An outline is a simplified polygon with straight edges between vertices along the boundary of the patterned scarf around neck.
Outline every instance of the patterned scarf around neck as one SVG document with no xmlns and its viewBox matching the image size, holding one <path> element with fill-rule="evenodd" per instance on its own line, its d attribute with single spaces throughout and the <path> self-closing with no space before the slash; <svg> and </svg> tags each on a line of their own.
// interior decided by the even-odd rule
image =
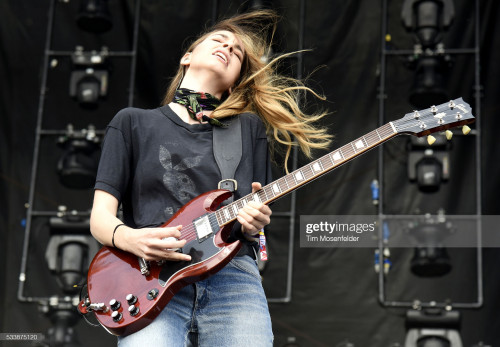
<svg viewBox="0 0 500 347">
<path fill-rule="evenodd" d="M 213 111 L 221 104 L 220 100 L 208 93 L 198 92 L 184 88 L 180 88 L 176 90 L 173 101 L 174 102 L 184 106 L 187 110 L 191 118 L 200 122 L 205 121 L 209 122 L 212 125 L 223 127 L 228 126 L 216 119 L 203 115 L 203 111 Z"/>
</svg>

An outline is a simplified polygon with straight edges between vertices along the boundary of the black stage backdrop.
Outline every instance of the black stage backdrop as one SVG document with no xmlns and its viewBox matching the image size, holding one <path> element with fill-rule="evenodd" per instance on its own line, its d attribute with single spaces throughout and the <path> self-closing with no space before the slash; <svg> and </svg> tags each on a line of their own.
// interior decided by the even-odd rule
<svg viewBox="0 0 500 347">
<path fill-rule="evenodd" d="M 301 248 L 298 230 L 294 236 L 291 302 L 276 303 L 285 296 L 289 247 L 289 220 L 276 215 L 270 227 L 269 242 L 270 259 L 263 272 L 263 282 L 270 301 L 276 347 L 293 342 L 298 346 L 394 346 L 405 340 L 405 309 L 383 308 L 378 302 L 378 278 L 374 270 L 374 250 L 370 248 Z M 50 0 L 20 1 L 7 0 L 0 3 L 0 123 L 0 202 L 0 279 L 0 332 L 46 333 L 51 326 L 50 320 L 40 312 L 35 303 L 19 303 L 17 299 L 18 282 L 30 181 Z M 379 126 L 379 101 L 381 22 L 383 17 L 381 1 L 304 1 L 304 26 L 300 25 L 301 1 L 267 1 L 283 15 L 277 36 L 276 51 L 288 52 L 303 48 L 312 49 L 303 55 L 302 75 L 307 76 L 320 66 L 309 78 L 310 85 L 324 93 L 328 100 L 320 103 L 308 98 L 310 108 L 326 108 L 333 114 L 324 120 L 335 136 L 332 151 Z M 450 179 L 435 193 L 422 194 L 407 178 L 407 137 L 395 139 L 384 146 L 383 208 L 386 214 L 435 214 L 441 207 L 448 214 L 475 214 L 477 204 L 476 173 L 480 171 L 482 214 L 498 215 L 500 211 L 496 199 L 500 188 L 496 130 L 499 126 L 499 67 L 500 55 L 499 2 L 494 0 L 481 0 L 479 13 L 480 25 L 481 128 L 482 139 L 481 168 L 476 172 L 475 136 L 455 137 L 450 153 Z M 214 17 L 229 15 L 249 6 L 236 1 L 151 1 L 142 2 L 133 106 L 152 108 L 158 105 L 188 38 L 194 36 Z M 92 123 L 101 130 L 119 109 L 127 106 L 130 62 L 126 57 L 110 57 L 109 93 L 96 110 L 82 110 L 68 94 L 71 65 L 67 56 L 50 58 L 43 127 L 62 130 L 71 122 L 78 130 Z M 370 184 L 378 175 L 378 150 L 366 155 L 313 182 L 296 194 L 297 224 L 301 215 L 363 215 L 376 213 L 371 197 Z M 435 279 L 420 279 L 411 274 L 409 267 L 412 249 L 392 249 L 392 270 L 386 278 L 388 296 L 395 301 L 426 300 L 472 302 L 477 298 L 475 249 L 449 249 L 454 268 L 448 276 Z M 112 51 L 130 51 L 133 35 L 134 1 L 109 0 L 115 27 L 106 34 L 96 35 L 79 30 L 75 22 L 79 1 L 57 1 L 52 50 L 73 51 L 78 44 L 88 51 L 106 46 Z M 500 319 L 498 314 L 500 285 L 498 267 L 500 252 L 494 248 L 485 248 L 483 254 L 484 306 L 475 310 L 460 310 L 463 316 L 461 334 L 465 347 L 481 342 L 500 347 Z M 53 138 L 44 137 L 40 149 L 40 160 L 35 198 L 38 210 L 55 210 L 60 204 L 83 212 L 91 207 L 92 191 L 73 191 L 58 184 L 55 166 L 61 154 Z M 33 221 L 26 296 L 47 296 L 60 294 L 54 279 L 47 270 L 44 259 L 48 236 L 43 221 Z M 385 121 L 397 119 L 414 108 L 407 101 L 413 73 L 405 67 L 405 57 L 389 56 L 387 60 L 385 103 Z M 445 37 L 446 48 L 474 48 L 475 1 L 455 0 L 456 19 Z M 463 96 L 477 110 L 474 100 L 474 59 L 472 55 L 456 55 L 446 84 L 452 98 Z M 388 1 L 388 47 L 392 49 L 412 49 L 412 36 L 403 29 L 400 19 L 401 1 Z M 81 345 L 106 346 L 114 344 L 114 338 L 101 328 L 93 328 L 80 319 L 74 328 Z M 291 200 L 285 198 L 274 205 L 274 212 L 287 211 Z M 291 58 L 284 68 L 295 72 L 299 60 Z M 299 165 L 308 161 L 299 156 Z M 21 344 L 2 341 L 7 346 Z"/>
</svg>

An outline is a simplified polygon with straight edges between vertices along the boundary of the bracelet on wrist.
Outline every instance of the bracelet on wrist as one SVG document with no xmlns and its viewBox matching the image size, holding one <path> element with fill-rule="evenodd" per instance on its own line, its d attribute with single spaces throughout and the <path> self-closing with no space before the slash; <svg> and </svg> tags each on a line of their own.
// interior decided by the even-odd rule
<svg viewBox="0 0 500 347">
<path fill-rule="evenodd" d="M 119 224 L 116 226 L 115 227 L 113 231 L 112 238 L 112 243 L 113 247 L 117 248 L 115 244 L 114 238 L 115 240 L 115 234 L 117 230 L 120 226 L 125 226 L 125 224 Z"/>
</svg>

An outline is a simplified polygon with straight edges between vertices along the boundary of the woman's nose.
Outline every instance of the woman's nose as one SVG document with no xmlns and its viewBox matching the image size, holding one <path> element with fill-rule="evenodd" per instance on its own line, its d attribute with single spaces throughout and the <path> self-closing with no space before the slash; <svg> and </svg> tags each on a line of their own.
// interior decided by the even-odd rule
<svg viewBox="0 0 500 347">
<path fill-rule="evenodd" d="M 233 52 L 233 47 L 232 43 L 227 43 L 227 42 L 223 44 L 224 49 L 225 48 L 228 48 L 231 53 Z"/>
</svg>

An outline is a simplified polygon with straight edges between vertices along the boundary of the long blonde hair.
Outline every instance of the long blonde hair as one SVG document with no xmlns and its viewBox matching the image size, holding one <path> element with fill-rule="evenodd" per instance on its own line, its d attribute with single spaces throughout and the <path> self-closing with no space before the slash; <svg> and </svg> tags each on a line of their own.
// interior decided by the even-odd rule
<svg viewBox="0 0 500 347">
<path fill-rule="evenodd" d="M 324 99 L 297 79 L 281 75 L 276 71 L 278 62 L 295 53 L 289 53 L 276 57 L 269 62 L 264 61 L 270 51 L 271 44 L 279 18 L 273 10 L 258 10 L 232 17 L 219 22 L 205 32 L 195 41 L 190 45 L 186 52 L 190 52 L 212 32 L 223 30 L 232 32 L 240 38 L 245 49 L 245 54 L 242 64 L 240 76 L 231 93 L 223 97 L 223 103 L 212 113 L 211 117 L 220 119 L 245 112 L 253 112 L 260 116 L 266 126 L 267 131 L 277 143 L 284 145 L 286 149 L 284 162 L 286 172 L 292 146 L 298 145 L 307 157 L 312 157 L 311 149 L 326 149 L 330 143 L 332 137 L 325 128 L 317 126 L 317 122 L 328 113 L 320 112 L 305 115 L 299 104 L 300 93 L 308 92 L 320 99 Z M 182 81 L 185 66 L 180 65 L 178 70 L 171 82 L 162 104 L 167 104 L 172 101 L 176 90 Z"/>
</svg>

